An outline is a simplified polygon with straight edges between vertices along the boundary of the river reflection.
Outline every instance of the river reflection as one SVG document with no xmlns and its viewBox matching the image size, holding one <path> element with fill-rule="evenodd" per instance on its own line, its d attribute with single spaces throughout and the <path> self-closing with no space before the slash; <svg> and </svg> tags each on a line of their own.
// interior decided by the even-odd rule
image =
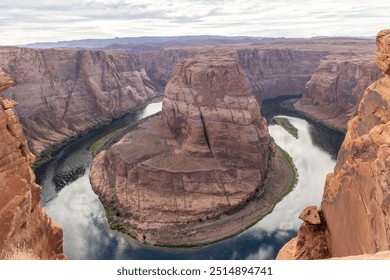
<svg viewBox="0 0 390 280">
<path fill-rule="evenodd" d="M 255 225 L 237 236 L 206 246 L 188 249 L 173 249 L 145 246 L 130 238 L 118 232 L 110 230 L 105 217 L 104 210 L 98 198 L 92 191 L 88 177 L 90 164 L 92 157 L 88 151 L 88 146 L 95 140 L 109 131 L 106 130 L 87 137 L 63 150 L 45 169 L 39 172 L 40 183 L 43 187 L 42 198 L 45 209 L 54 220 L 62 225 L 64 232 L 64 250 L 69 259 L 273 259 L 282 245 L 294 236 L 301 223 L 298 216 L 302 209 L 309 205 L 319 205 L 321 198 L 326 174 L 332 171 L 335 163 L 334 156 L 331 151 L 337 151 L 341 143 L 333 144 L 332 149 L 321 147 L 321 143 L 328 145 L 327 139 L 332 138 L 332 131 L 323 129 L 322 133 L 312 133 L 321 128 L 314 126 L 305 120 L 297 117 L 284 116 L 299 130 L 299 138 L 295 139 L 281 127 L 272 123 L 269 127 L 270 133 L 277 143 L 291 155 L 298 169 L 299 175 L 299 180 L 295 189 L 276 205 L 272 213 L 265 217 Z M 58 173 L 70 170 L 81 166 L 87 171 L 57 192 L 52 178 Z M 161 102 L 157 105 L 152 104 L 131 120 L 133 121 L 151 114 L 161 109 Z"/>
</svg>

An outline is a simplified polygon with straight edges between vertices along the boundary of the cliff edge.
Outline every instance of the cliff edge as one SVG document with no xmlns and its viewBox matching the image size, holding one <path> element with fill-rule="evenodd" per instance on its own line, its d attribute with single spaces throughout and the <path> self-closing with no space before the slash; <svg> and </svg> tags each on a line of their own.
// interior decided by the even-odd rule
<svg viewBox="0 0 390 280">
<path fill-rule="evenodd" d="M 13 107 L 18 104 L 12 100 L 0 98 L 0 211 L 0 259 L 65 259 L 62 247 L 62 229 L 46 215 L 40 203 L 40 197 L 41 187 L 35 184 L 35 176 L 30 166 L 34 162 L 35 158 L 30 152 L 20 123 L 13 110 Z M 12 79 L 0 69 L 0 92 L 13 85 Z"/>
<path fill-rule="evenodd" d="M 312 207 L 311 211 L 318 212 L 321 221 L 316 224 L 307 218 L 307 210 L 302 216 L 304 222 L 298 232 L 298 236 L 283 247 L 278 255 L 278 259 L 313 259 L 333 257 L 342 257 L 354 255 L 372 254 L 383 251 L 388 251 L 390 247 L 390 70 L 390 30 L 383 30 L 377 34 L 377 64 L 382 72 L 381 78 L 367 88 L 359 105 L 357 116 L 349 122 L 346 137 L 340 150 L 334 172 L 327 176 L 323 197 L 320 210 Z"/>
</svg>

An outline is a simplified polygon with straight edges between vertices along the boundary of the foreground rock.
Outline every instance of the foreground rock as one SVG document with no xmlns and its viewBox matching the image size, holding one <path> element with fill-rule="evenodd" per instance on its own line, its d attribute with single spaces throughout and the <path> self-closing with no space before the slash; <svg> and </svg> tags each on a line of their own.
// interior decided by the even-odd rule
<svg viewBox="0 0 390 280">
<path fill-rule="evenodd" d="M 373 254 L 382 251 L 388 251 L 390 247 L 390 198 L 389 194 L 390 186 L 390 74 L 388 70 L 390 66 L 390 30 L 384 30 L 377 35 L 377 63 L 382 71 L 382 77 L 367 88 L 359 105 L 358 115 L 349 122 L 346 137 L 339 153 L 334 173 L 329 174 L 327 178 L 320 212 L 322 217 L 321 229 L 311 228 L 303 232 L 307 225 L 307 221 L 302 225 L 297 238 L 289 242 L 279 253 L 279 258 L 302 259 L 308 258 L 312 259 L 328 257 L 341 257 L 353 255 Z M 321 249 L 316 244 L 322 244 Z M 315 252 L 313 248 L 319 249 Z"/>
<path fill-rule="evenodd" d="M 283 172 L 286 176 L 267 175 L 272 180 L 282 185 L 269 190 L 272 202 L 285 192 L 291 182 L 291 170 L 279 153 L 272 152 L 271 141 L 265 120 L 260 114 L 260 108 L 249 88 L 236 60 L 227 54 L 212 53 L 186 60 L 177 66 L 175 73 L 165 90 L 161 117 L 150 119 L 128 134 L 110 149 L 99 154 L 92 163 L 90 177 L 93 188 L 107 207 L 117 214 L 115 218 L 121 225 L 121 229 L 149 243 L 171 245 L 191 245 L 211 242 L 235 233 L 254 221 L 271 208 L 273 204 L 265 199 L 262 204 L 258 201 L 264 196 L 264 181 L 270 165 Z M 240 216 L 228 215 L 249 204 L 246 214 Z M 257 203 L 251 203 L 256 197 Z"/>
<path fill-rule="evenodd" d="M 0 98 L 0 217 L 0 259 L 8 258 L 13 259 L 64 259 L 62 247 L 62 229 L 47 216 L 40 203 L 40 197 L 41 187 L 35 184 L 35 176 L 29 165 L 34 162 L 35 157 L 30 153 L 22 128 L 12 108 L 18 103 L 8 99 Z M 10 77 L 0 69 L 0 90 L 10 87 L 13 83 Z"/>
<path fill-rule="evenodd" d="M 126 113 L 136 106 L 144 103 L 158 94 L 145 71 L 139 64 L 137 57 L 128 53 L 103 51 L 75 50 L 55 50 L 51 49 L 43 50 L 12 48 L 6 49 L 0 48 L 0 66 L 10 74 L 15 82 L 15 86 L 4 92 L 4 96 L 16 100 L 19 104 L 16 110 L 25 131 L 32 152 L 36 155 L 49 148 L 54 148 L 57 144 L 77 136 L 93 127 L 98 126 Z"/>
<path fill-rule="evenodd" d="M 365 89 L 372 83 L 380 77 L 380 69 L 376 66 L 373 54 L 356 54 L 340 55 L 330 55 L 322 58 L 320 64 L 311 78 L 307 83 L 302 98 L 293 106 L 298 110 L 326 125 L 341 131 L 346 131 L 348 121 L 357 114 L 357 108 Z"/>
</svg>

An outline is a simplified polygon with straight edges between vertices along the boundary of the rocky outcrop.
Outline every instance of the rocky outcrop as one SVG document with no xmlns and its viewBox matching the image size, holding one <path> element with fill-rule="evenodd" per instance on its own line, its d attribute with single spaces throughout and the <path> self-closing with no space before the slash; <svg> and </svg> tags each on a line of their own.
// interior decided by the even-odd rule
<svg viewBox="0 0 390 280">
<path fill-rule="evenodd" d="M 35 157 L 30 153 L 22 128 L 12 108 L 18 103 L 8 99 L 0 98 L 0 225 L 0 259 L 9 258 L 16 258 L 15 254 L 24 254 L 35 259 L 64 259 L 62 247 L 62 229 L 46 215 L 40 204 L 40 197 L 41 187 L 35 184 L 35 176 L 29 165 L 34 162 Z M 11 86 L 12 82 L 11 78 L 0 69 L 0 89 L 3 90 Z"/>
<path fill-rule="evenodd" d="M 323 250 L 309 256 L 311 258 L 322 258 L 325 249 L 329 251 L 331 257 L 341 257 L 353 255 L 372 254 L 377 252 L 389 250 L 390 246 L 390 76 L 388 72 L 390 51 L 390 30 L 384 30 L 377 35 L 377 57 L 378 65 L 382 71 L 382 77 L 367 88 L 359 105 L 357 116 L 349 122 L 347 133 L 339 154 L 334 172 L 327 176 L 321 207 L 321 211 L 323 218 L 323 228 L 321 242 L 326 245 Z M 308 253 L 319 236 L 312 230 L 305 238 L 305 242 L 299 245 L 297 241 L 292 241 L 283 248 L 279 254 L 280 259 L 287 256 L 293 258 L 300 258 L 300 253 L 304 252 Z M 301 226 L 305 227 L 305 223 Z"/>
<path fill-rule="evenodd" d="M 158 95 L 158 91 L 153 85 L 145 71 L 140 65 L 137 57 L 125 52 L 94 51 L 84 50 L 39 50 L 15 48 L 11 49 L 0 49 L 0 67 L 10 74 L 15 82 L 15 86 L 3 93 L 7 97 L 15 100 L 20 103 L 16 110 L 25 131 L 30 147 L 34 154 L 38 155 L 44 150 L 63 141 L 76 136 L 93 127 L 107 122 L 128 112 L 135 107 Z"/>
<path fill-rule="evenodd" d="M 346 131 L 347 126 L 347 122 L 357 114 L 357 108 L 365 89 L 372 83 L 380 77 L 380 71 L 376 65 L 374 56 L 370 54 L 340 54 L 323 57 L 318 67 L 308 83 L 307 81 L 303 97 L 293 106 L 298 110 L 315 119 L 329 126 L 342 131 Z"/>
<path fill-rule="evenodd" d="M 197 56 L 180 63 L 176 68 L 175 74 L 169 82 L 164 93 L 162 116 L 147 121 L 130 133 L 109 149 L 96 156 L 91 167 L 90 177 L 93 188 L 106 206 L 117 213 L 117 219 L 125 230 L 134 234 L 138 239 L 157 244 L 176 244 L 210 242 L 225 235 L 214 236 L 215 232 L 223 228 L 236 226 L 227 224 L 205 228 L 201 238 L 196 237 L 199 233 L 197 227 L 203 223 L 227 213 L 235 211 L 262 190 L 262 183 L 268 168 L 271 142 L 265 119 L 260 114 L 260 109 L 242 73 L 238 63 L 232 56 L 222 53 L 212 53 Z"/>
</svg>

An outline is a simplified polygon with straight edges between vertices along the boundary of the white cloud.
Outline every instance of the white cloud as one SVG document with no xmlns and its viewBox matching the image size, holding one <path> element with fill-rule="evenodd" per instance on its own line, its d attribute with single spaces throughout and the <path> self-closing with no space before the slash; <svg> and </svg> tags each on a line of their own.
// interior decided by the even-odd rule
<svg viewBox="0 0 390 280">
<path fill-rule="evenodd" d="M 389 1 L 333 0 L 302 0 L 298 1 L 284 0 L 260 0 L 256 1 L 228 0 L 215 1 L 201 0 L 174 0 L 169 1 L 135 0 L 114 0 L 110 1 L 98 0 L 80 1 L 82 0 L 36 1 L 24 0 L 18 1 L 2 0 L 0 4 L 0 45 L 17 44 L 40 41 L 52 41 L 91 38 L 127 37 L 131 36 L 192 35 L 208 34 L 213 35 L 240 35 L 263 36 L 307 37 L 323 35 L 332 36 L 373 36 L 380 30 L 387 27 L 390 5 Z"/>
</svg>

